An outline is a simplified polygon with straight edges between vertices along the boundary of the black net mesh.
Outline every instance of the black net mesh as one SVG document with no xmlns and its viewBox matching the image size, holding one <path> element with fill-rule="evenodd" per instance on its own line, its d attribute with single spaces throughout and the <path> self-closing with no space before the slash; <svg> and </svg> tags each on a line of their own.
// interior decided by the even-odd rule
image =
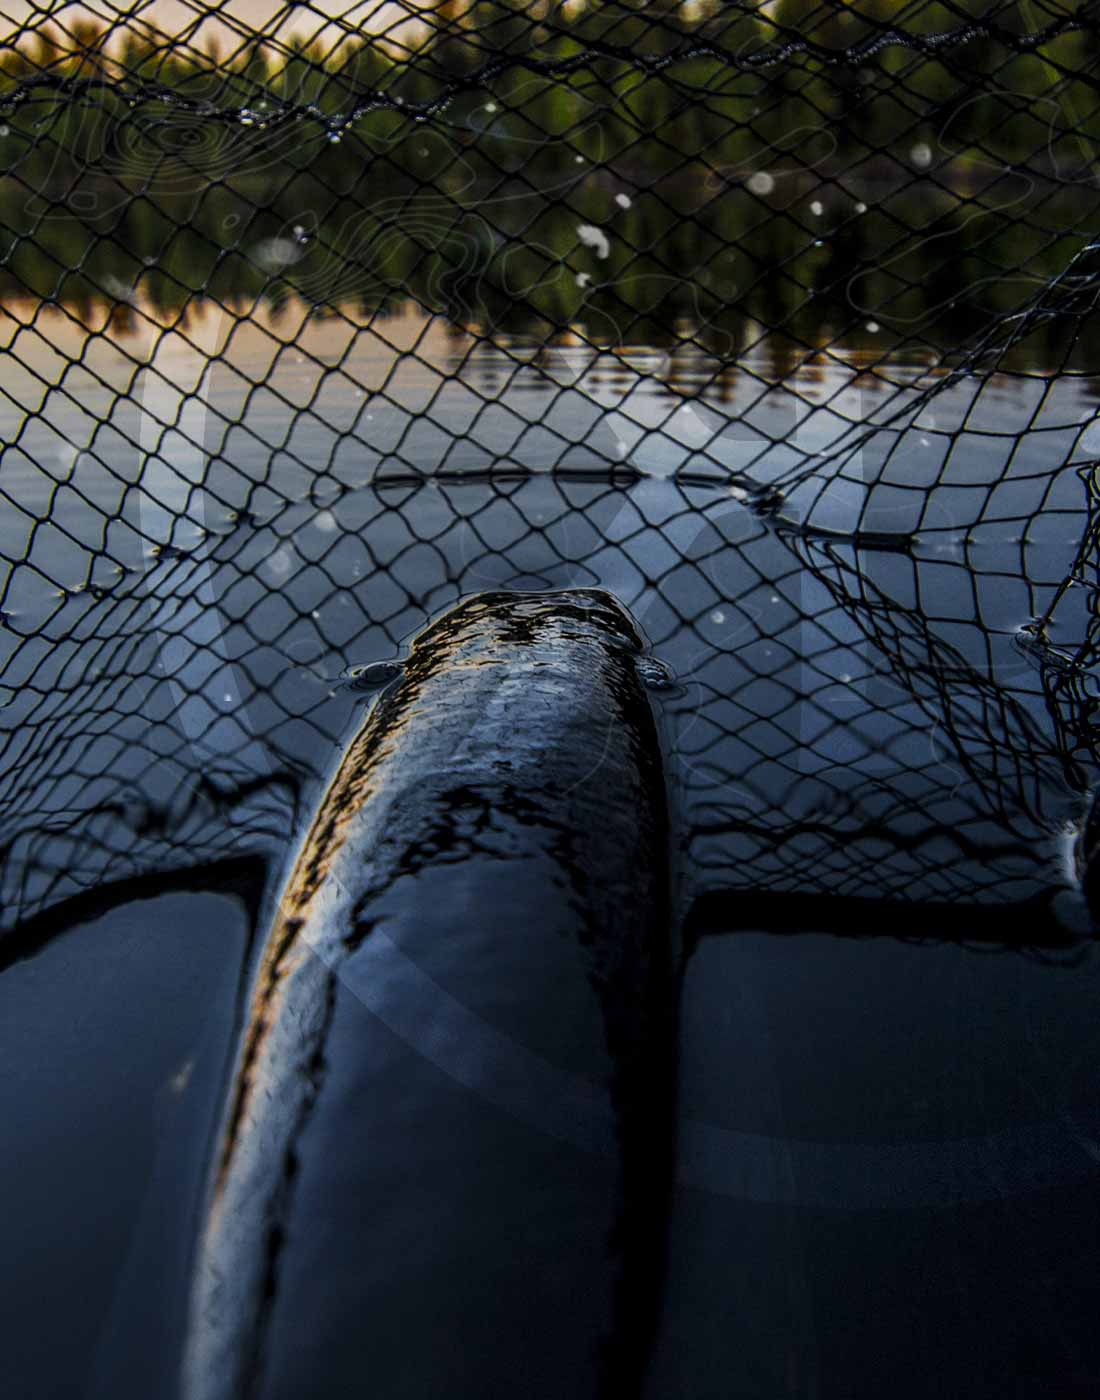
<svg viewBox="0 0 1100 1400">
<path fill-rule="evenodd" d="M 1095 772 L 1098 381 L 1100 9 L 1092 4 L 1010 3 L 517 3 L 199 4 L 173 0 L 14 7 L 0 51 L 0 725 L 4 925 L 25 927 L 148 876 L 210 878 L 247 856 L 273 869 L 323 781 L 369 687 L 422 623 L 462 594 L 488 587 L 606 586 L 625 600 L 677 680 L 660 695 L 688 891 L 1026 908 L 1033 942 L 1045 904 L 1068 879 L 1063 852 Z"/>
</svg>

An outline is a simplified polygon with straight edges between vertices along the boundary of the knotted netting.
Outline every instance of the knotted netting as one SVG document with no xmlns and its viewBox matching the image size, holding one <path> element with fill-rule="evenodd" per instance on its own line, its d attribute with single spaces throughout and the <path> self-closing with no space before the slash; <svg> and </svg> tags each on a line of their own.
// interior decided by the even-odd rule
<svg viewBox="0 0 1100 1400">
<path fill-rule="evenodd" d="M 276 867 L 366 698 L 427 619 L 479 588 L 605 586 L 629 606 L 675 680 L 659 696 L 688 890 L 1037 908 L 1065 879 L 1061 849 L 1095 775 L 1097 407 L 1100 12 L 1091 3 L 517 3 L 205 4 L 151 0 L 123 9 L 97 3 L 12 7 L 0 54 L 0 704 L 4 925 L 30 925 L 148 877 L 210 880 L 245 857 Z"/>
</svg>

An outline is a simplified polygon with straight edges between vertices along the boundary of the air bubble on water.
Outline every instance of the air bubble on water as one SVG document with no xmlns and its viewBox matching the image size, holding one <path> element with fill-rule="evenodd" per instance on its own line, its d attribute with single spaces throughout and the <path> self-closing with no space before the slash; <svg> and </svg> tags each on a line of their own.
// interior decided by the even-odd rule
<svg viewBox="0 0 1100 1400">
<path fill-rule="evenodd" d="M 145 255 L 142 260 L 145 266 L 154 266 L 156 262 L 156 258 L 151 255 Z"/>
<path fill-rule="evenodd" d="M 675 688 L 676 682 L 675 674 L 670 666 L 656 657 L 643 656 L 636 659 L 635 664 L 638 676 L 644 686 L 651 691 L 665 691 Z"/>
<path fill-rule="evenodd" d="M 574 162 L 578 164 L 582 164 L 584 160 L 584 156 L 578 155 L 574 157 Z"/>
<path fill-rule="evenodd" d="M 272 573 L 279 576 L 287 574 L 290 570 L 292 561 L 289 551 L 285 549 L 278 549 L 271 554 L 265 562 L 265 567 Z"/>
<path fill-rule="evenodd" d="M 752 193 L 763 196 L 773 192 L 776 184 L 775 179 L 771 174 L 765 171 L 759 171 L 752 174 L 746 182 L 747 187 Z"/>
<path fill-rule="evenodd" d="M 328 138 L 328 142 L 331 144 L 336 144 L 340 143 L 342 138 L 340 133 L 334 131 L 329 133 Z"/>
<path fill-rule="evenodd" d="M 335 516 L 330 510 L 321 510 L 314 518 L 314 523 L 316 528 L 324 532 L 334 532 L 337 528 L 337 521 Z"/>
<path fill-rule="evenodd" d="M 577 226 L 576 233 L 580 242 L 595 251 L 597 257 L 604 259 L 608 258 L 610 253 L 610 242 L 603 230 L 593 224 L 582 224 Z"/>
<path fill-rule="evenodd" d="M 878 332 L 880 329 L 879 323 L 872 320 L 867 322 L 865 328 L 868 332 L 873 334 Z"/>
<path fill-rule="evenodd" d="M 852 680 L 850 673 L 841 673 L 838 678 L 842 684 L 849 684 Z"/>
<path fill-rule="evenodd" d="M 867 212 L 868 207 L 866 203 L 862 201 L 860 201 L 855 204 L 855 212 L 858 214 L 863 214 Z"/>
<path fill-rule="evenodd" d="M 282 238 L 270 238 L 261 241 L 254 246 L 251 252 L 252 259 L 267 271 L 276 271 L 300 261 L 306 254 L 302 244 L 307 240 L 300 238 L 293 240 Z"/>
<path fill-rule="evenodd" d="M 385 660 L 346 668 L 340 677 L 345 681 L 347 688 L 360 692 L 369 692 L 383 688 L 402 676 L 404 672 L 404 665 L 401 661 Z"/>
<path fill-rule="evenodd" d="M 824 240 L 817 239 L 813 241 L 813 247 L 820 247 L 824 246 Z"/>
<path fill-rule="evenodd" d="M 918 142 L 910 149 L 910 158 L 913 164 L 920 168 L 925 168 L 931 164 L 933 157 L 932 148 L 926 142 Z"/>
<path fill-rule="evenodd" d="M 810 205 L 810 212 L 816 217 L 820 217 L 824 212 L 824 206 L 822 202 L 818 200 L 814 200 Z"/>
<path fill-rule="evenodd" d="M 0 128 L 0 138 L 7 137 L 10 133 L 10 128 L 6 125 L 2 125 Z"/>
<path fill-rule="evenodd" d="M 484 110 L 488 113 L 495 113 L 498 109 L 496 103 L 490 102 L 485 105 Z"/>
<path fill-rule="evenodd" d="M 770 604 L 778 604 L 781 600 L 779 594 L 772 594 L 770 597 Z"/>
<path fill-rule="evenodd" d="M 632 204 L 630 197 L 623 193 L 620 193 L 615 196 L 615 201 L 619 206 L 625 210 L 631 208 Z"/>
<path fill-rule="evenodd" d="M 577 286 L 581 288 L 585 288 L 591 284 L 591 274 L 583 272 L 576 275 L 575 281 Z"/>
<path fill-rule="evenodd" d="M 720 625 L 724 623 L 726 619 L 725 613 L 720 610 L 714 610 L 710 616 L 712 621 L 716 624 Z"/>
</svg>

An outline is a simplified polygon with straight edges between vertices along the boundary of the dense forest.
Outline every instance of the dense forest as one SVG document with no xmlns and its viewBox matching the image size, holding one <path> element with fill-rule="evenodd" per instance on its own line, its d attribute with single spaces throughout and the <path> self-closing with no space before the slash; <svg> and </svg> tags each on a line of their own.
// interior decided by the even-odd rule
<svg viewBox="0 0 1100 1400">
<path fill-rule="evenodd" d="M 135 20 L 107 31 L 89 24 L 37 28 L 0 48 L 0 290 L 68 301 L 130 288 L 177 305 L 199 290 L 224 298 L 300 294 L 320 306 L 356 300 L 369 312 L 409 295 L 460 320 L 546 333 L 581 316 L 599 339 L 667 339 L 683 321 L 711 327 L 717 353 L 732 353 L 748 316 L 803 341 L 880 323 L 911 335 L 935 316 L 963 333 L 974 305 L 1004 313 L 1061 268 L 1097 219 L 1098 29 L 1073 27 L 1073 5 L 835 3 L 777 0 L 768 5 L 629 3 L 533 5 L 523 0 L 448 0 L 422 10 L 411 39 L 328 28 L 314 41 L 198 34 L 171 41 Z M 1037 45 L 1021 36 L 1060 17 L 1066 22 Z"/>
<path fill-rule="evenodd" d="M 427 106 L 428 119 L 505 163 L 552 167 L 576 156 L 659 173 L 691 163 L 713 170 L 775 162 L 845 167 L 883 153 L 923 165 L 994 158 L 1064 173 L 1093 167 L 1100 134 L 1100 26 L 1073 28 L 1073 5 L 909 4 L 872 0 L 856 5 L 797 0 L 731 7 L 712 0 L 666 3 L 573 4 L 553 8 L 520 0 L 440 0 L 402 40 L 328 26 L 319 39 L 187 35 L 173 40 L 134 19 L 105 29 L 89 22 L 37 27 L 0 46 L 0 106 L 9 99 L 0 165 L 33 183 L 45 173 L 121 162 L 125 147 L 152 160 L 158 147 L 200 170 L 217 140 L 171 129 L 197 110 L 211 126 L 233 118 L 258 128 L 252 146 L 305 167 L 317 158 L 317 141 L 354 134 L 369 143 L 410 143 L 404 155 L 415 162 L 416 114 Z M 892 26 L 915 39 L 955 32 L 956 41 L 914 48 L 889 39 Z M 1038 47 L 1021 40 L 1042 18 L 1055 31 Z M 967 30 L 967 14 L 991 27 Z M 282 125 L 298 117 L 291 140 Z"/>
</svg>

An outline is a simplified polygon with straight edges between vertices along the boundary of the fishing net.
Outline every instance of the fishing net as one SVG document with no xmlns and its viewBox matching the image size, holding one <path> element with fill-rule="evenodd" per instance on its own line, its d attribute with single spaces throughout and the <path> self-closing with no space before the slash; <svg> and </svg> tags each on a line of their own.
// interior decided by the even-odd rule
<svg viewBox="0 0 1100 1400">
<path fill-rule="evenodd" d="M 1067 880 L 1065 849 L 1096 773 L 1099 384 L 1100 6 L 1044 3 L 637 3 L 365 0 L 356 4 L 10 4 L 0 55 L 0 837 L 4 926 L 29 937 L 142 887 L 276 870 L 363 707 L 420 626 L 463 594 L 490 587 L 606 586 L 632 609 L 660 661 L 649 673 L 664 732 L 687 901 L 707 895 L 717 924 L 769 919 L 767 902 L 812 895 L 819 920 L 858 901 L 895 901 L 916 937 L 944 931 L 947 907 L 971 933 L 1022 909 L 1020 940 L 1040 943 Z"/>
</svg>

